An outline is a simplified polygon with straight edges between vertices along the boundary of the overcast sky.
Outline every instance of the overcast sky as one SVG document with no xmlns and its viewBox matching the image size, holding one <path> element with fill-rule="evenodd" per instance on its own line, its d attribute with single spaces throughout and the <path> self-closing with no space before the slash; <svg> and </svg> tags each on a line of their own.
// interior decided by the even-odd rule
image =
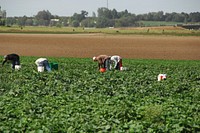
<svg viewBox="0 0 200 133">
<path fill-rule="evenodd" d="M 126 9 L 131 13 L 140 14 L 151 12 L 155 12 L 162 11 L 169 13 L 175 12 L 179 13 L 183 12 L 187 13 L 196 12 L 200 12 L 200 0 L 5 0 L 0 0 L 0 5 L 2 10 L 6 10 L 7 14 L 7 17 L 22 16 L 26 15 L 28 17 L 36 15 L 39 11 L 45 10 L 49 10 L 49 11 L 52 15 L 65 16 L 71 16 L 75 13 L 81 13 L 81 9 L 87 11 L 89 16 L 91 16 L 93 12 L 97 13 L 97 9 L 101 7 L 107 7 L 107 1 L 108 1 L 108 8 L 112 10 L 112 9 L 116 9 L 118 12 L 123 11 Z"/>
</svg>

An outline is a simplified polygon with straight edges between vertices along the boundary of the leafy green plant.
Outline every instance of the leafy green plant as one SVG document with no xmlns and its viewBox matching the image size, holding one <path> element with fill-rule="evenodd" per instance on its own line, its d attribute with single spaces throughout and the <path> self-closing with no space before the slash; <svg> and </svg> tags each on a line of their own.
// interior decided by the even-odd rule
<svg viewBox="0 0 200 133">
<path fill-rule="evenodd" d="M 18 71 L 12 71 L 9 65 L 0 68 L 0 131 L 5 132 L 139 132 L 197 132 L 200 130 L 199 103 L 200 99 L 199 95 L 200 83 L 200 78 L 199 76 L 200 70 L 198 61 L 178 61 L 156 60 L 138 60 L 124 59 L 123 64 L 130 69 L 126 71 L 108 71 L 104 73 L 100 73 L 96 68 L 97 65 L 89 59 L 71 58 L 49 58 L 50 62 L 58 62 L 59 68 L 57 71 L 38 73 L 34 61 L 37 57 L 22 57 L 22 68 Z M 160 73 L 165 73 L 168 75 L 167 80 L 158 82 L 156 77 Z"/>
</svg>

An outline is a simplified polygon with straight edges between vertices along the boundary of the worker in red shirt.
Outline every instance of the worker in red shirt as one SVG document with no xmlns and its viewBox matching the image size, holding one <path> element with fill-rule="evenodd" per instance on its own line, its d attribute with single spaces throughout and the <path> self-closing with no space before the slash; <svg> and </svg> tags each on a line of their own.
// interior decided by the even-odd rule
<svg viewBox="0 0 200 133">
<path fill-rule="evenodd" d="M 99 62 L 98 63 L 98 68 L 100 71 L 100 68 L 105 68 L 106 70 L 110 70 L 110 56 L 106 55 L 100 55 L 96 57 L 93 57 L 93 61 Z"/>
</svg>

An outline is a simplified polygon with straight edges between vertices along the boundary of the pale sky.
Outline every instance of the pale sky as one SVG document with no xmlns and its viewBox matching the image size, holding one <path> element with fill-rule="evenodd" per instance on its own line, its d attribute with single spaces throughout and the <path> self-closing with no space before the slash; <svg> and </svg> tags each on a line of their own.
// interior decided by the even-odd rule
<svg viewBox="0 0 200 133">
<path fill-rule="evenodd" d="M 105 7 L 107 7 L 107 1 L 108 1 L 108 8 L 112 10 L 112 9 L 116 9 L 118 12 L 123 11 L 127 8 L 128 12 L 133 13 L 137 15 L 151 12 L 155 12 L 162 11 L 165 13 L 170 13 L 175 12 L 179 13 L 183 12 L 187 13 L 196 12 L 200 12 L 200 0 L 5 0 L 0 0 L 0 5 L 2 10 L 6 10 L 7 14 L 7 17 L 22 16 L 26 15 L 26 16 L 30 17 L 36 15 L 39 11 L 48 10 L 52 15 L 65 16 L 71 16 L 75 13 L 81 13 L 81 9 L 87 11 L 89 16 L 91 16 L 93 12 L 97 13 L 98 8 Z"/>
</svg>

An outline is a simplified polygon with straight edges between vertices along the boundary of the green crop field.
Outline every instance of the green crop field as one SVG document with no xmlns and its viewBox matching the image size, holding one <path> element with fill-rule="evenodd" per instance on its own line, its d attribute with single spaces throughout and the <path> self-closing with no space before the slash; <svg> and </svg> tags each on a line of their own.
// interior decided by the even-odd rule
<svg viewBox="0 0 200 133">
<path fill-rule="evenodd" d="M 37 27 L 27 26 L 22 28 L 17 26 L 7 27 L 0 27 L 0 33 L 24 33 L 29 34 L 27 33 L 34 34 L 91 34 L 95 33 L 102 34 L 114 34 L 119 35 L 117 34 L 124 35 L 163 35 L 182 36 L 200 36 L 200 30 L 192 30 L 184 29 L 180 27 L 176 27 L 172 26 L 168 27 L 169 26 L 160 26 L 152 27 L 153 25 L 149 26 L 151 27 L 136 27 L 116 28 L 88 28 L 80 27 L 76 28 L 72 27 Z M 154 22 L 145 22 L 147 25 L 152 23 Z M 154 24 L 161 24 L 158 22 Z"/>
<path fill-rule="evenodd" d="M 20 71 L 12 71 L 9 63 L 0 68 L 0 132 L 36 132 L 40 133 L 47 132 L 83 132 L 87 133 L 92 132 L 129 132 L 133 133 L 150 132 L 172 132 L 176 133 L 183 132 L 191 132 L 196 133 L 200 131 L 200 61 L 179 61 L 157 60 L 147 60 L 125 59 L 123 61 L 124 66 L 130 69 L 126 71 L 109 71 L 101 74 L 97 69 L 97 64 L 90 59 L 84 58 L 49 58 L 49 62 L 58 62 L 60 70 L 49 72 L 38 73 L 35 63 L 36 57 L 21 57 L 22 67 Z M 168 74 L 167 80 L 157 82 L 157 74 L 162 73 Z"/>
<path fill-rule="evenodd" d="M 145 26 L 174 26 L 178 24 L 184 24 L 180 22 L 172 22 L 158 21 L 140 21 L 137 23 L 141 23 Z"/>
</svg>

